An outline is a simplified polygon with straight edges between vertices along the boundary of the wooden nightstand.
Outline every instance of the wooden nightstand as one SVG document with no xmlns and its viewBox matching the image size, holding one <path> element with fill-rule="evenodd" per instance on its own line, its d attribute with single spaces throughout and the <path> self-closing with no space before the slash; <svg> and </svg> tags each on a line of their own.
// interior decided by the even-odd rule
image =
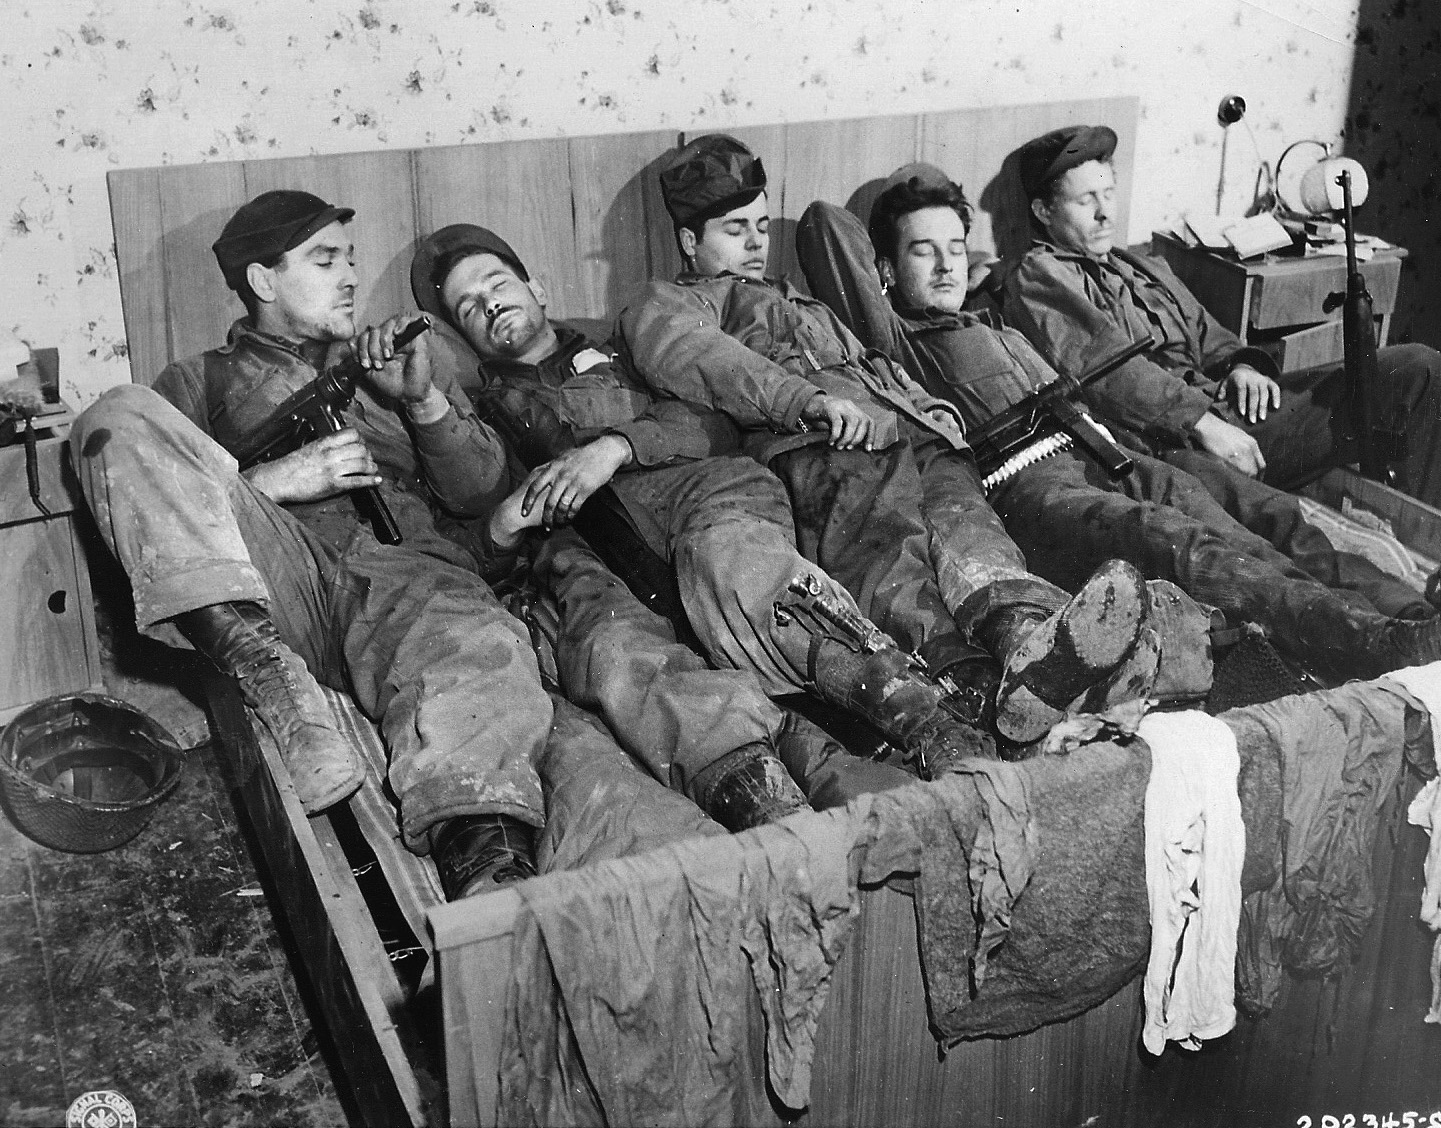
<svg viewBox="0 0 1441 1128">
<path fill-rule="evenodd" d="M 61 693 L 102 688 L 103 678 L 88 565 L 75 528 L 76 513 L 84 510 L 69 464 L 66 438 L 73 414 L 56 404 L 53 410 L 36 419 L 40 498 L 49 512 L 47 516 L 35 505 L 28 491 L 24 447 L 19 441 L 0 447 L 0 592 L 0 724 L 31 702 Z"/>
<path fill-rule="evenodd" d="M 1297 257 L 1270 255 L 1244 261 L 1189 246 L 1169 232 L 1153 232 L 1152 253 L 1161 256 L 1210 313 L 1249 344 L 1259 346 L 1274 355 L 1283 373 L 1343 359 L 1341 309 L 1325 310 L 1327 296 L 1346 290 L 1346 259 L 1332 256 Z M 1377 315 L 1377 340 L 1385 346 L 1398 291 L 1404 247 L 1380 251 L 1361 266 Z"/>
</svg>

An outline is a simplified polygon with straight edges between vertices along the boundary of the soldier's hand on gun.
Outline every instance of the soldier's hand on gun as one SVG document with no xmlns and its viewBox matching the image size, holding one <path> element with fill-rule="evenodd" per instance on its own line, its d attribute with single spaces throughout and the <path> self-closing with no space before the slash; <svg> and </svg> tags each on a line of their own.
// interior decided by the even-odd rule
<svg viewBox="0 0 1441 1128">
<path fill-rule="evenodd" d="M 547 526 L 568 523 L 596 490 L 608 483 L 619 469 L 630 462 L 633 456 L 629 442 L 620 435 L 605 435 L 594 441 L 567 451 L 535 470 L 528 476 L 523 503 L 524 512 L 528 517 L 534 510 L 540 513 L 540 520 Z"/>
<path fill-rule="evenodd" d="M 448 404 L 441 392 L 434 387 L 427 334 L 423 332 L 398 352 L 394 346 L 394 337 L 418 316 L 411 314 L 394 317 L 377 326 L 365 329 L 351 342 L 356 358 L 361 365 L 365 379 L 376 391 L 401 401 L 415 414 L 432 401 L 443 413 Z"/>
<path fill-rule="evenodd" d="M 1279 408 L 1281 404 L 1281 389 L 1278 383 L 1249 365 L 1236 365 L 1227 378 L 1227 390 L 1236 411 L 1252 423 L 1266 419 L 1269 408 Z"/>
<path fill-rule="evenodd" d="M 319 501 L 359 487 L 378 486 L 381 480 L 375 460 L 354 428 L 346 428 L 333 434 L 325 435 L 274 461 L 260 463 L 244 474 L 250 484 L 278 503 Z"/>
<path fill-rule="evenodd" d="M 1194 434 L 1203 449 L 1234 466 L 1250 477 L 1259 477 L 1264 471 L 1266 464 L 1258 443 L 1249 433 L 1208 412 L 1193 426 Z"/>
<path fill-rule="evenodd" d="M 844 398 L 822 393 L 812 397 L 802 412 L 801 419 L 808 424 L 824 424 L 830 433 L 829 445 L 839 449 L 852 449 L 863 446 L 866 450 L 872 450 L 873 421 L 855 402 Z"/>
</svg>

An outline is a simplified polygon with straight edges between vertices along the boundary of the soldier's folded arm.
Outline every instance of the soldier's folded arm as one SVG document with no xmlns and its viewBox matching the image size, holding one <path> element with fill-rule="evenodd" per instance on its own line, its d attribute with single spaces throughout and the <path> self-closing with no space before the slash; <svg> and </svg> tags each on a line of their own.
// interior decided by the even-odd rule
<svg viewBox="0 0 1441 1128">
<path fill-rule="evenodd" d="M 767 426 L 782 432 L 796 432 L 803 411 L 816 394 L 815 385 L 756 353 L 723 329 L 713 309 L 703 300 L 677 284 L 652 281 L 638 301 L 621 313 L 618 328 L 639 378 L 656 393 L 711 407 L 728 415 L 742 427 Z"/>
</svg>

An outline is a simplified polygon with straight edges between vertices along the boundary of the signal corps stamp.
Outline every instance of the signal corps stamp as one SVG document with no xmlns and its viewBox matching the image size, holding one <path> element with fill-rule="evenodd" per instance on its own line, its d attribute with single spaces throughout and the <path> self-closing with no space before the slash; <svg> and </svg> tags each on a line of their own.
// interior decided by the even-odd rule
<svg viewBox="0 0 1441 1128">
<path fill-rule="evenodd" d="M 66 1128 L 137 1128 L 137 1115 L 131 1102 L 121 1094 L 112 1090 L 99 1090 L 83 1093 L 73 1101 L 67 1110 L 65 1124 Z"/>
</svg>

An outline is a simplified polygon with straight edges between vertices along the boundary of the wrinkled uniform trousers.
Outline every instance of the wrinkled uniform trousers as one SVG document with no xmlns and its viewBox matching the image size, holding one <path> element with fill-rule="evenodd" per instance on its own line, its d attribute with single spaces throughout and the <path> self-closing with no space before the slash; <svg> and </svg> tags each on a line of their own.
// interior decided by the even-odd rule
<svg viewBox="0 0 1441 1128">
<path fill-rule="evenodd" d="M 1385 616 L 1419 619 L 1432 617 L 1437 611 L 1414 588 L 1357 553 L 1338 551 L 1323 532 L 1306 521 L 1298 498 L 1245 475 L 1207 452 L 1196 450 L 1166 451 L 1165 462 L 1196 477 L 1231 517 L 1275 547 L 1316 580 L 1332 588 L 1352 592 Z"/>
<path fill-rule="evenodd" d="M 847 599 L 834 579 L 797 551 L 796 528 L 786 490 L 778 479 L 748 457 L 732 456 L 616 476 L 612 484 L 628 511 L 648 516 L 652 527 L 639 530 L 651 548 L 674 567 L 687 619 L 712 662 L 757 675 L 766 694 L 775 696 L 804 690 L 808 684 L 809 632 L 776 616 L 776 606 L 790 602 L 786 590 L 793 579 L 814 575 L 825 590 Z"/>
<path fill-rule="evenodd" d="M 399 803 L 406 845 L 423 853 L 427 828 L 444 819 L 463 814 L 502 813 L 542 827 L 545 813 L 534 763 L 550 732 L 552 713 L 524 627 L 503 609 L 482 579 L 417 546 L 383 546 L 362 528 L 343 551 L 333 550 L 239 475 L 234 459 L 163 398 L 146 387 L 126 386 L 108 392 L 79 418 L 72 432 L 73 464 L 102 534 L 131 580 L 139 630 L 168 643 L 181 642 L 170 618 L 218 602 L 251 600 L 267 606 L 281 636 L 323 684 L 352 694 L 362 709 L 380 724 L 390 755 L 389 781 Z"/>
<path fill-rule="evenodd" d="M 880 451 L 840 450 L 814 443 L 773 457 L 770 468 L 783 480 L 790 495 L 800 549 L 850 591 L 863 611 L 909 651 L 928 639 L 958 629 L 969 633 L 982 619 L 980 592 L 1000 582 L 1011 601 L 1035 603 L 1051 611 L 1065 603 L 1065 595 L 1027 571 L 1026 561 L 984 495 L 973 460 L 914 428 L 912 437 Z"/>
<path fill-rule="evenodd" d="M 1148 578 L 1172 580 L 1194 598 L 1224 610 L 1233 621 L 1254 621 L 1267 629 L 1281 648 L 1299 655 L 1342 659 L 1360 675 L 1366 656 L 1356 650 L 1382 616 L 1361 598 L 1324 587 L 1268 542 L 1235 522 L 1196 479 L 1152 458 L 1137 455 L 1133 472 L 1115 481 L 1093 459 L 1074 451 L 1065 451 L 1028 467 L 993 490 L 990 499 L 1037 573 L 1065 587 L 1082 582 L 1102 561 L 1116 556 L 1134 563 Z"/>
<path fill-rule="evenodd" d="M 956 404 L 974 428 L 1030 393 L 1049 368 L 1031 348 L 1012 334 L 936 314 L 899 315 L 889 303 L 874 265 L 874 251 L 862 225 L 849 212 L 818 201 L 807 209 L 797 234 L 797 249 L 813 292 L 827 302 L 865 343 L 892 356 L 934 394 Z M 1326 586 L 1353 590 L 1386 616 L 1429 617 L 1433 610 L 1410 588 L 1358 555 L 1337 552 L 1323 533 L 1306 523 L 1297 498 L 1246 476 L 1202 450 L 1165 451 L 1164 460 L 1195 475 L 1238 522 L 1263 537 Z M 1317 394 L 1307 397 L 1298 389 L 1284 394 L 1282 417 L 1291 412 L 1291 422 L 1261 425 L 1283 431 L 1293 426 L 1299 411 L 1314 428 Z M 1413 442 L 1427 443 L 1432 429 L 1421 430 L 1424 414 L 1441 419 L 1441 405 L 1419 402 L 1413 413 Z M 1293 444 L 1303 456 L 1331 457 L 1332 440 L 1311 435 Z M 1382 351 L 1393 370 L 1425 369 L 1414 357 L 1405 365 L 1405 346 Z M 1293 457 L 1282 449 L 1268 471 L 1298 476 Z M 1418 379 L 1403 381 L 1416 395 Z"/>
<path fill-rule="evenodd" d="M 773 746 L 783 718 L 779 709 L 764 694 L 750 670 L 713 670 L 696 652 L 677 642 L 671 622 L 644 606 L 573 530 L 559 530 L 547 539 L 535 561 L 535 576 L 555 601 L 559 617 L 551 632 L 560 687 L 571 701 L 599 713 L 624 749 L 663 783 L 691 796 L 697 775 L 733 751 L 751 743 Z"/>
<path fill-rule="evenodd" d="M 1282 376 L 1282 406 L 1269 410 L 1265 420 L 1240 425 L 1257 440 L 1267 463 L 1262 480 L 1279 489 L 1294 489 L 1332 467 L 1357 461 L 1360 446 L 1351 433 L 1351 414 L 1346 399 L 1344 366 L 1332 364 Z M 1426 345 L 1405 344 L 1379 348 L 1376 361 L 1381 384 L 1398 401 L 1395 406 L 1404 410 L 1407 423 L 1408 456 L 1405 462 L 1407 492 L 1433 505 L 1441 505 L 1441 387 L 1441 354 Z"/>
</svg>

